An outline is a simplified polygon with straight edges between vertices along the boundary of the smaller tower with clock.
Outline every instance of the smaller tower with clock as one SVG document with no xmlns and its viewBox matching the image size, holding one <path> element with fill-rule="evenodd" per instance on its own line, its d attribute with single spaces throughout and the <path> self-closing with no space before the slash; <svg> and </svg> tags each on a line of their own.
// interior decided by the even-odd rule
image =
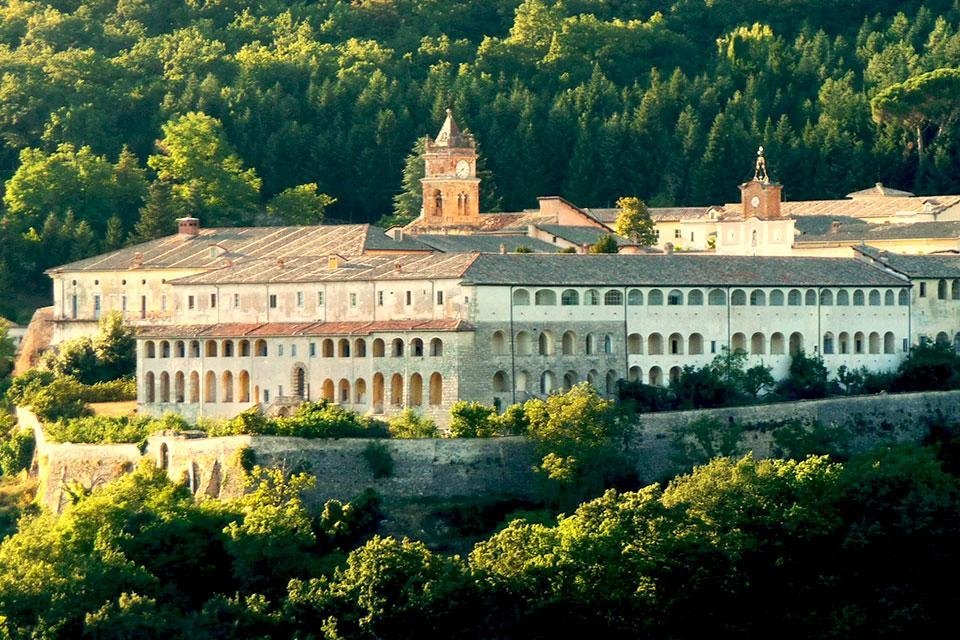
<svg viewBox="0 0 960 640">
<path fill-rule="evenodd" d="M 771 182 L 766 166 L 763 147 L 761 145 L 758 150 L 754 178 L 740 186 L 744 220 L 753 217 L 765 220 L 779 219 L 782 217 L 781 210 L 781 199 L 782 185 Z"/>
<path fill-rule="evenodd" d="M 479 204 L 479 179 L 476 175 L 477 154 L 475 141 L 469 133 L 462 132 L 453 117 L 451 109 L 447 109 L 446 118 L 435 140 L 426 139 L 425 166 L 425 176 L 422 180 L 423 205 L 420 224 L 427 227 L 476 227 L 480 225 Z"/>
</svg>

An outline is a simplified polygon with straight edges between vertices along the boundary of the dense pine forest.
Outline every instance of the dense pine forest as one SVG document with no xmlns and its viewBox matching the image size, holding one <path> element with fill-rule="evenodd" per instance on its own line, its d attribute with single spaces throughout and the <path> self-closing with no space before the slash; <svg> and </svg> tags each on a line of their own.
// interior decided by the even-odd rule
<svg viewBox="0 0 960 640">
<path fill-rule="evenodd" d="M 759 142 L 767 146 L 772 172 L 790 199 L 836 197 L 878 181 L 923 193 L 960 191 L 956 97 L 960 62 L 959 5 L 951 0 L 337 0 L 244 3 L 238 0 L 4 0 L 0 9 L 0 175 L 5 183 L 0 246 L 0 314 L 23 320 L 30 307 L 48 299 L 44 267 L 168 232 L 173 216 L 192 211 L 209 224 L 375 221 L 392 212 L 406 159 L 419 136 L 435 132 L 448 106 L 477 137 L 486 163 L 487 207 L 512 210 L 532 206 L 537 195 L 559 194 L 585 206 L 610 206 L 621 195 L 637 195 L 652 204 L 708 204 L 733 200 Z"/>
</svg>

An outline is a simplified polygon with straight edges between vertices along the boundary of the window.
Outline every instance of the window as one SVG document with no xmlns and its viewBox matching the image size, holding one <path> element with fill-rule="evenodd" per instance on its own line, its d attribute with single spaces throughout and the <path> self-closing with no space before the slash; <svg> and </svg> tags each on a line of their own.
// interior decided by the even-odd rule
<svg viewBox="0 0 960 640">
<path fill-rule="evenodd" d="M 599 293 L 595 290 L 591 289 L 586 292 L 584 296 L 584 304 L 590 306 L 599 305 L 600 301 Z"/>
<path fill-rule="evenodd" d="M 437 304 L 438 306 L 442 306 L 444 302 L 444 292 L 441 290 L 436 292 L 436 296 Z"/>
<path fill-rule="evenodd" d="M 290 347 L 290 354 L 292 357 L 296 357 L 297 353 L 297 345 L 295 344 L 291 344 Z"/>
<path fill-rule="evenodd" d="M 269 294 L 268 300 L 269 302 L 269 308 L 277 308 L 277 298 L 276 294 Z"/>
<path fill-rule="evenodd" d="M 784 295 L 782 291 L 778 290 L 774 290 L 770 292 L 769 301 L 770 306 L 783 306 L 784 302 Z"/>
<path fill-rule="evenodd" d="M 384 302 L 384 292 L 382 291 L 378 291 L 377 294 L 377 302 L 378 306 L 383 306 Z"/>
<path fill-rule="evenodd" d="M 194 296 L 190 295 L 187 300 L 187 305 L 189 310 L 190 309 L 191 310 L 195 308 L 195 300 Z"/>
<path fill-rule="evenodd" d="M 907 289 L 901 289 L 898 296 L 898 304 L 901 306 L 907 306 L 909 303 L 909 295 Z"/>
<path fill-rule="evenodd" d="M 316 343 L 310 341 L 309 346 L 309 356 L 311 357 L 315 357 L 316 355 Z"/>
<path fill-rule="evenodd" d="M 674 238 L 677 239 L 681 239 L 682 236 L 681 231 L 680 229 L 675 229 L 674 232 Z"/>
<path fill-rule="evenodd" d="M 304 305 L 304 295 L 302 291 L 297 291 L 296 294 L 296 306 L 301 309 Z"/>
<path fill-rule="evenodd" d="M 750 296 L 750 306 L 764 306 L 766 303 L 766 297 L 765 293 L 761 290 L 752 290 Z"/>
<path fill-rule="evenodd" d="M 633 306 L 643 305 L 643 295 L 641 291 L 636 289 L 631 289 L 628 294 L 628 305 Z"/>
<path fill-rule="evenodd" d="M 849 306 L 849 293 L 845 290 L 838 290 L 836 296 L 836 306 Z"/>
<path fill-rule="evenodd" d="M 712 306 L 725 305 L 726 303 L 726 295 L 724 291 L 719 289 L 714 289 L 709 292 L 708 297 L 708 304 Z"/>
<path fill-rule="evenodd" d="M 716 342 L 715 340 L 711 340 L 710 353 L 715 355 L 716 351 Z"/>
<path fill-rule="evenodd" d="M 94 318 L 99 320 L 101 312 L 101 299 L 100 295 L 94 295 Z"/>
<path fill-rule="evenodd" d="M 815 306 L 817 303 L 817 296 L 816 291 L 812 290 L 808 290 L 805 295 L 805 304 L 808 306 Z"/>
<path fill-rule="evenodd" d="M 165 294 L 161 296 L 161 311 L 166 311 L 167 309 L 167 298 Z"/>
<path fill-rule="evenodd" d="M 215 293 L 211 293 L 210 296 L 210 308 L 216 308 L 217 304 L 217 297 Z"/>
<path fill-rule="evenodd" d="M 538 306 L 551 306 L 556 305 L 556 296 L 555 291 L 543 289 L 537 291 L 535 295 L 535 304 Z"/>
<path fill-rule="evenodd" d="M 128 311 L 127 310 L 127 297 L 128 296 L 124 295 L 121 298 L 121 310 L 124 312 Z"/>
<path fill-rule="evenodd" d="M 142 295 L 140 299 L 140 318 L 145 320 L 147 313 L 147 299 L 145 295 Z"/>
<path fill-rule="evenodd" d="M 746 293 L 742 290 L 738 289 L 731 292 L 731 305 L 736 306 L 746 306 Z"/>
<path fill-rule="evenodd" d="M 405 304 L 408 306 L 412 304 L 412 293 L 409 289 L 405 293 Z"/>
<path fill-rule="evenodd" d="M 683 304 L 683 294 L 678 290 L 672 290 L 668 293 L 667 302 L 668 306 L 679 306 Z"/>
<path fill-rule="evenodd" d="M 357 294 L 355 293 L 350 293 L 349 296 L 349 306 L 354 309 L 357 305 Z"/>
<path fill-rule="evenodd" d="M 240 294 L 238 293 L 234 293 L 233 296 L 233 307 L 235 308 L 239 308 L 240 304 Z"/>
<path fill-rule="evenodd" d="M 318 291 L 317 294 L 317 306 L 320 307 L 324 305 L 324 292 L 322 291 Z"/>
<path fill-rule="evenodd" d="M 530 299 L 529 292 L 524 289 L 519 289 L 513 292 L 513 304 L 516 306 L 526 306 L 530 304 Z"/>
<path fill-rule="evenodd" d="M 800 306 L 802 298 L 799 290 L 794 289 L 789 291 L 787 299 L 789 306 Z"/>
<path fill-rule="evenodd" d="M 617 290 L 610 290 L 605 293 L 604 298 L 604 304 L 608 306 L 620 306 L 623 302 L 622 293 Z"/>
<path fill-rule="evenodd" d="M 562 292 L 561 297 L 561 306 L 575 306 L 579 304 L 579 295 L 577 291 L 571 289 L 567 289 Z"/>
<path fill-rule="evenodd" d="M 277 347 L 277 355 L 282 357 L 284 353 L 283 344 L 278 344 Z"/>
<path fill-rule="evenodd" d="M 864 292 L 858 289 L 854 291 L 853 298 L 853 302 L 854 306 L 864 306 L 865 302 Z"/>
<path fill-rule="evenodd" d="M 657 289 L 654 289 L 648 292 L 648 305 L 653 306 L 659 306 L 663 304 L 663 292 Z"/>
<path fill-rule="evenodd" d="M 700 289 L 695 289 L 690 291 L 687 297 L 687 301 L 688 305 L 697 306 L 703 305 L 703 293 Z"/>
<path fill-rule="evenodd" d="M 920 282 L 919 285 L 919 297 L 926 297 L 926 282 Z"/>
</svg>

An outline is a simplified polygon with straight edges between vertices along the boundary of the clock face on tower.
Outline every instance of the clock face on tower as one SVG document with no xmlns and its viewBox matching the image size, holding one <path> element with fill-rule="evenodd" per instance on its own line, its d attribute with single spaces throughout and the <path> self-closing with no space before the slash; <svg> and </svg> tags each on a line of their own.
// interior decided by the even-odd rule
<svg viewBox="0 0 960 640">
<path fill-rule="evenodd" d="M 470 167 L 469 163 L 464 160 L 460 160 L 457 164 L 455 170 L 456 176 L 461 178 L 465 178 L 469 175 L 470 171 Z"/>
<path fill-rule="evenodd" d="M 751 200 L 750 203 L 753 208 L 757 208 L 758 207 L 760 203 L 760 199 L 758 196 L 754 196 Z"/>
</svg>

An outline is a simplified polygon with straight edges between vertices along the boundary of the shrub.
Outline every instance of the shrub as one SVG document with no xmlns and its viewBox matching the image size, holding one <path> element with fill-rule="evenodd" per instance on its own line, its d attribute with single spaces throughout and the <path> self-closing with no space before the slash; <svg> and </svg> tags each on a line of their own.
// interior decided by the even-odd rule
<svg viewBox="0 0 960 640">
<path fill-rule="evenodd" d="M 715 458 L 723 456 L 736 456 L 742 454 L 740 442 L 744 430 L 743 426 L 732 421 L 728 423 L 709 417 L 701 417 L 675 429 L 673 435 L 672 443 L 675 461 L 686 470 L 694 466 L 704 464 Z"/>
<path fill-rule="evenodd" d="M 830 383 L 827 369 L 821 356 L 808 357 L 802 350 L 793 356 L 787 377 L 778 384 L 776 394 L 784 400 L 816 399 L 825 397 L 836 390 L 835 385 Z"/>
<path fill-rule="evenodd" d="M 960 388 L 960 357 L 950 344 L 924 343 L 911 349 L 907 357 L 899 366 L 894 384 L 894 390 L 901 391 L 945 390 Z"/>
<path fill-rule="evenodd" d="M 151 434 L 166 430 L 179 431 L 186 429 L 187 424 L 180 416 L 170 413 L 159 419 L 148 417 L 125 417 L 87 416 L 69 419 L 61 419 L 54 422 L 44 424 L 44 431 L 51 440 L 59 442 L 84 443 L 98 444 L 103 443 L 138 443 L 144 441 Z"/>
<path fill-rule="evenodd" d="M 308 438 L 384 438 L 389 436 L 386 426 L 382 422 L 369 418 L 323 400 L 315 403 L 308 402 L 301 405 L 293 416 L 288 417 L 270 418 L 265 416 L 257 409 L 250 409 L 226 420 L 199 420 L 197 427 L 211 437 L 238 435 L 271 435 Z"/>
<path fill-rule="evenodd" d="M 83 400 L 88 403 L 111 402 L 127 401 L 136 399 L 137 395 L 136 379 L 132 377 L 126 377 L 115 380 L 98 382 L 91 385 L 85 385 L 81 392 Z"/>
<path fill-rule="evenodd" d="M 435 423 L 430 419 L 417 413 L 411 409 L 407 409 L 394 418 L 389 423 L 389 430 L 391 437 L 402 439 L 435 438 L 439 436 L 439 432 Z"/>
<path fill-rule="evenodd" d="M 375 479 L 390 477 L 394 469 L 394 462 L 390 450 L 385 444 L 378 442 L 369 442 L 363 450 L 362 455 L 366 462 Z"/>
<path fill-rule="evenodd" d="M 463 438 L 489 437 L 496 435 L 499 425 L 495 408 L 475 401 L 457 401 L 451 408 L 450 412 L 451 418 L 449 426 L 450 437 Z"/>
<path fill-rule="evenodd" d="M 811 424 L 806 424 L 800 420 L 792 420 L 773 429 L 772 434 L 774 445 L 773 454 L 778 457 L 800 460 L 812 455 L 828 455 L 837 460 L 843 460 L 848 458 L 852 435 L 848 428 L 835 426 L 827 426 L 818 421 Z"/>
<path fill-rule="evenodd" d="M 89 414 L 83 395 L 84 388 L 82 384 L 70 377 L 57 377 L 49 385 L 32 390 L 24 400 L 41 420 L 46 421 L 75 418 Z"/>
<path fill-rule="evenodd" d="M 13 475 L 29 467 L 32 460 L 35 442 L 34 435 L 30 432 L 19 429 L 15 419 L 7 413 L 0 413 L 0 475 Z"/>
</svg>

